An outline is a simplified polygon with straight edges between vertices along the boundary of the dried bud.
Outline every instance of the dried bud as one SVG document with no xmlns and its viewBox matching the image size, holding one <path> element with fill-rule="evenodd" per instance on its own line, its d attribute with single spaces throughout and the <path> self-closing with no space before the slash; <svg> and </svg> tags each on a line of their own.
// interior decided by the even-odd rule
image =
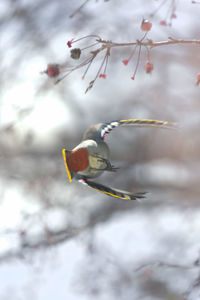
<svg viewBox="0 0 200 300">
<path fill-rule="evenodd" d="M 199 72 L 196 76 L 196 85 L 197 87 L 200 83 L 200 74 Z"/>
<path fill-rule="evenodd" d="M 75 59 L 79 59 L 81 54 L 81 49 L 79 48 L 75 48 L 71 50 L 71 58 Z"/>
<path fill-rule="evenodd" d="M 58 76 L 60 72 L 59 65 L 57 64 L 50 64 L 47 66 L 47 70 L 43 72 L 45 73 L 49 76 L 47 77 L 54 77 Z"/>
<path fill-rule="evenodd" d="M 145 19 L 144 18 L 141 24 L 141 30 L 144 31 L 150 31 L 152 26 L 152 23 Z"/>
<path fill-rule="evenodd" d="M 153 71 L 154 67 L 152 63 L 148 61 L 147 61 L 144 67 L 144 68 L 147 74 L 148 72 L 149 74 Z"/>
</svg>

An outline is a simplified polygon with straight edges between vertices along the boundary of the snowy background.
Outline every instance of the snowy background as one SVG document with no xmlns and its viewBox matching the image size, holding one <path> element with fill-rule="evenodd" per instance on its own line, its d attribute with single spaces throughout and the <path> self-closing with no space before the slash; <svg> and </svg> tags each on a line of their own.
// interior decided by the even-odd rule
<svg viewBox="0 0 200 300">
<path fill-rule="evenodd" d="M 200 6 L 188 0 L 176 1 L 166 1 L 154 17 L 149 16 L 163 1 L 149 1 L 91 0 L 71 19 L 70 15 L 84 2 L 60 0 L 0 0 L 0 52 L 1 56 L 0 125 L 0 300 L 10 300 L 93 299 L 110 300 L 115 298 L 130 300 L 142 299 L 193 300 L 200 299 L 200 185 L 200 140 L 199 136 L 200 116 L 199 87 L 195 86 L 196 75 L 200 70 L 199 46 L 193 45 L 175 45 L 152 49 L 150 56 L 155 68 L 151 75 L 145 73 L 146 53 L 143 49 L 137 74 L 134 82 L 130 79 L 134 71 L 136 56 L 126 68 L 121 61 L 130 55 L 131 48 L 114 49 L 109 60 L 106 80 L 98 79 L 91 90 L 85 95 L 85 90 L 95 75 L 101 60 L 97 60 L 88 73 L 85 80 L 80 80 L 85 70 L 77 70 L 57 85 L 40 72 L 46 69 L 48 63 L 73 64 L 66 41 L 91 34 L 99 34 L 102 38 L 118 42 L 131 42 L 142 37 L 140 26 L 143 18 L 149 18 L 153 25 L 148 37 L 154 41 L 168 40 L 168 36 L 185 39 L 200 39 Z M 120 200 L 105 196 L 75 182 L 68 183 L 61 153 L 63 146 L 70 150 L 79 143 L 84 131 L 90 124 L 128 118 L 147 118 L 174 121 L 179 124 L 180 129 L 175 131 L 155 129 L 129 128 L 119 128 L 107 137 L 111 152 L 111 161 L 121 169 L 115 174 L 104 174 L 95 181 L 131 191 L 148 191 L 147 197 L 139 203 Z M 175 4 L 177 18 L 173 19 L 172 26 L 160 26 L 160 20 L 168 20 L 173 3 Z"/>
</svg>

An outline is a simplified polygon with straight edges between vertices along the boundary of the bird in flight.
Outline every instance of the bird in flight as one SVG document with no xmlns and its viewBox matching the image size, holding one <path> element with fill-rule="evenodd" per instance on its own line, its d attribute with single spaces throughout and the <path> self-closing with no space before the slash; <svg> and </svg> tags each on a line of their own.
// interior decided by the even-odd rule
<svg viewBox="0 0 200 300">
<path fill-rule="evenodd" d="M 146 192 L 133 193 L 117 189 L 100 184 L 90 180 L 101 175 L 104 171 L 115 172 L 118 168 L 112 165 L 109 159 L 109 148 L 105 140 L 106 136 L 114 129 L 120 126 L 150 127 L 163 128 L 175 128 L 174 124 L 167 121 L 163 121 L 146 119 L 129 119 L 127 120 L 123 120 L 113 121 L 109 123 L 101 123 L 91 126 L 84 132 L 82 141 L 72 150 L 63 149 L 62 152 L 68 177 L 70 182 L 71 182 L 73 178 L 95 190 L 113 197 L 128 200 L 136 200 L 145 197 Z"/>
</svg>

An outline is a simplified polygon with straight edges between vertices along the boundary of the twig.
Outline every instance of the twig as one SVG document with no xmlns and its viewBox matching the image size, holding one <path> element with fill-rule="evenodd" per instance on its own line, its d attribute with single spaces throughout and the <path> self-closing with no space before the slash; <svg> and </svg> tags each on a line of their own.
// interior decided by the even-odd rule
<svg viewBox="0 0 200 300">
<path fill-rule="evenodd" d="M 186 265 L 176 264 L 165 262 L 160 261 L 156 261 L 154 262 L 143 264 L 136 268 L 135 269 L 136 272 L 140 271 L 144 269 L 155 267 L 165 267 L 170 268 L 185 269 L 185 270 L 188 269 L 188 270 L 193 269 L 199 267 L 195 265 Z"/>
<path fill-rule="evenodd" d="M 80 13 L 80 11 L 87 3 L 88 2 L 91 0 L 85 0 L 85 2 L 81 3 L 83 4 L 79 6 L 81 7 L 79 7 L 70 15 L 68 16 L 71 18 L 75 16 L 79 11 Z"/>
<path fill-rule="evenodd" d="M 119 43 L 103 40 L 101 39 L 96 41 L 105 45 L 103 46 L 107 48 L 122 47 L 127 47 L 137 45 L 153 48 L 161 46 L 164 46 L 178 44 L 195 44 L 200 45 L 200 40 L 192 39 L 193 40 L 175 39 L 171 37 L 168 37 L 168 40 L 166 41 L 152 42 L 154 41 L 150 40 L 143 42 L 138 40 L 134 42 L 124 43 Z"/>
<path fill-rule="evenodd" d="M 90 81 L 88 88 L 87 87 L 86 92 L 92 88 L 97 78 L 100 77 L 106 79 L 106 69 L 108 62 L 108 57 L 110 56 L 110 52 L 112 48 L 123 47 L 132 47 L 134 48 L 131 53 L 128 59 L 123 60 L 124 65 L 127 65 L 130 60 L 133 56 L 137 47 L 139 48 L 138 57 L 137 59 L 135 71 L 131 79 L 134 79 L 137 71 L 140 60 L 140 55 L 143 47 L 145 47 L 148 53 L 148 59 L 149 57 L 149 51 L 153 48 L 164 46 L 177 45 L 182 44 L 189 45 L 191 44 L 196 45 L 200 45 L 200 40 L 194 39 L 187 40 L 183 39 L 176 39 L 168 36 L 168 40 L 155 42 L 150 39 L 146 39 L 147 31 L 142 38 L 133 42 L 123 43 L 119 43 L 101 39 L 98 35 L 88 35 L 75 40 L 73 39 L 67 42 L 68 47 L 71 48 L 74 43 L 84 40 L 87 38 L 94 38 L 95 42 L 88 46 L 82 48 L 82 49 L 78 48 L 73 50 L 79 50 L 80 53 L 88 49 L 97 45 L 96 49 L 90 52 L 90 57 L 86 59 L 78 65 L 70 67 L 62 68 L 58 65 L 48 65 L 52 67 L 58 68 L 58 74 L 65 74 L 54 82 L 56 84 L 68 76 L 74 71 L 83 67 L 83 66 L 87 66 L 85 71 L 82 77 L 84 79 L 89 69 L 97 56 L 104 51 L 105 55 L 104 54 L 103 59 L 99 69 L 94 79 L 95 80 Z M 47 70 L 41 73 L 46 73 L 50 77 L 57 77 L 48 72 L 48 67 Z M 146 73 L 150 73 L 153 69 L 153 64 L 150 62 L 146 62 L 151 64 L 151 68 L 150 71 L 145 69 Z M 100 74 L 103 66 L 105 66 L 104 74 Z M 199 77 L 196 84 L 198 85 L 200 81 L 200 75 L 198 74 Z"/>
</svg>

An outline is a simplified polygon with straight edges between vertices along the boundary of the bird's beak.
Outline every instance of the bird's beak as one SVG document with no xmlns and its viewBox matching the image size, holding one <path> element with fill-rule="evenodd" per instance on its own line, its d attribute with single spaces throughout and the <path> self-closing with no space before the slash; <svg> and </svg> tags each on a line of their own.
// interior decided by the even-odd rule
<svg viewBox="0 0 200 300">
<path fill-rule="evenodd" d="M 67 155 L 66 155 L 68 151 L 65 149 L 63 149 L 62 152 L 65 165 L 67 173 L 69 180 L 69 182 L 72 182 L 72 176 L 69 169 L 67 162 Z"/>
</svg>

